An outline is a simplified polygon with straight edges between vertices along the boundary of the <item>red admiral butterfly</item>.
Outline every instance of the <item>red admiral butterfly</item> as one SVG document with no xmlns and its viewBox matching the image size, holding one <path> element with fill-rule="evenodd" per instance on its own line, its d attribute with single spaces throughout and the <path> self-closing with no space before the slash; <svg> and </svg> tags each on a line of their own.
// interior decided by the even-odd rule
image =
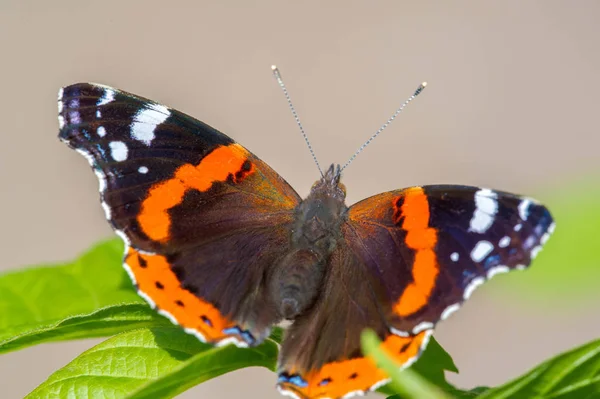
<svg viewBox="0 0 600 399">
<path fill-rule="evenodd" d="M 132 94 L 96 84 L 80 83 L 59 90 L 59 138 L 86 157 L 99 179 L 102 206 L 114 230 L 126 243 L 124 265 L 139 293 L 156 310 L 204 342 L 216 345 L 234 344 L 240 347 L 257 346 L 268 336 L 272 327 L 285 319 L 293 322 L 286 332 L 280 351 L 278 388 L 283 394 L 304 399 L 347 397 L 372 390 L 387 382 L 387 376 L 368 358 L 361 356 L 359 334 L 366 327 L 376 330 L 387 353 L 405 367 L 413 363 L 425 347 L 435 325 L 458 309 L 478 286 L 496 274 L 527 267 L 555 228 L 549 210 L 533 200 L 484 188 L 450 185 L 414 187 L 378 194 L 349 207 L 345 204 L 346 189 L 340 181 L 342 167 L 331 165 L 303 200 L 286 181 L 256 156 L 219 131 L 180 112 Z"/>
</svg>

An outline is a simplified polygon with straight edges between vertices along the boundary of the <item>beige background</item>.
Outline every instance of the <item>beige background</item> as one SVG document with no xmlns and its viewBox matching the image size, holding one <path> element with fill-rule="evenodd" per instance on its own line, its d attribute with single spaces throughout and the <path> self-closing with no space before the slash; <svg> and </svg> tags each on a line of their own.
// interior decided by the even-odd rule
<svg viewBox="0 0 600 399">
<path fill-rule="evenodd" d="M 99 239 L 112 235 L 98 202 L 97 182 L 84 160 L 57 140 L 56 94 L 59 87 L 78 81 L 94 81 L 118 87 L 154 99 L 198 117 L 234 137 L 278 170 L 303 195 L 318 175 L 269 68 L 272 63 L 279 65 L 321 162 L 343 162 L 424 79 L 430 83 L 423 95 L 348 169 L 344 178 L 351 203 L 377 192 L 415 184 L 462 183 L 528 193 L 559 185 L 591 170 L 600 171 L 598 116 L 600 84 L 599 1 L 410 2 L 406 1 L 201 1 L 189 2 L 145 1 L 72 1 L 30 2 L 2 0 L 0 4 L 0 112 L 2 119 L 0 150 L 0 241 L 3 271 L 41 262 L 70 259 Z M 554 312 L 508 301 L 504 304 L 481 289 L 462 311 L 441 326 L 436 336 L 454 357 L 462 373 L 451 378 L 462 386 L 502 383 L 558 351 L 600 336 L 600 322 L 585 312 Z M 39 346 L 0 357 L 0 379 L 3 398 L 21 398 L 56 369 L 98 340 Z M 242 397 L 276 398 L 275 376 L 264 370 L 243 370 L 207 383 L 181 396 L 232 398 Z"/>
</svg>

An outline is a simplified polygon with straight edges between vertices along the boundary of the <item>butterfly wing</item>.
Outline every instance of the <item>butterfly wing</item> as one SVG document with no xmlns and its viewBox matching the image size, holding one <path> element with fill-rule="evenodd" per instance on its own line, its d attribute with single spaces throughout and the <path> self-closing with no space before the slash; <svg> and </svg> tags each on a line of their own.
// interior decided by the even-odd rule
<svg viewBox="0 0 600 399">
<path fill-rule="evenodd" d="M 498 273 L 527 267 L 553 231 L 554 223 L 548 209 L 532 200 L 502 192 L 463 186 L 438 185 L 412 188 L 383 193 L 359 202 L 350 208 L 347 221 L 342 227 L 344 240 L 331 259 L 322 297 L 313 309 L 294 323 L 284 341 L 281 352 L 279 389 L 304 399 L 337 398 L 374 389 L 385 381 L 385 374 L 360 353 L 359 339 L 361 330 L 368 327 L 375 330 L 383 341 L 383 348 L 404 367 L 412 363 L 424 348 L 435 324 L 457 310 L 477 286 Z M 299 344 L 303 350 L 295 349 Z"/>
<path fill-rule="evenodd" d="M 99 179 L 102 204 L 107 218 L 117 233 L 126 243 L 125 267 L 138 287 L 138 292 L 162 313 L 187 330 L 212 343 L 233 342 L 241 346 L 258 344 L 276 318 L 272 312 L 257 312 L 264 304 L 262 285 L 269 268 L 276 258 L 285 251 L 294 209 L 300 199 L 294 190 L 266 164 L 230 138 L 207 125 L 182 113 L 146 99 L 105 86 L 83 83 L 62 88 L 59 94 L 59 138 L 86 157 Z"/>
<path fill-rule="evenodd" d="M 313 307 L 296 319 L 286 332 L 280 351 L 278 389 L 283 393 L 299 399 L 332 399 L 345 398 L 374 389 L 388 381 L 387 376 L 371 359 L 362 356 L 360 348 L 360 332 L 367 327 L 375 330 L 383 341 L 382 346 L 390 356 L 405 367 L 413 363 L 428 341 L 431 331 L 424 331 L 414 336 L 400 336 L 392 333 L 386 319 L 390 306 L 386 303 L 382 294 L 384 287 L 378 276 L 370 272 L 362 262 L 345 243 L 341 241 L 331 255 L 321 294 Z"/>
<path fill-rule="evenodd" d="M 390 323 L 398 330 L 412 334 L 430 328 L 456 310 L 470 296 L 474 289 L 496 274 L 527 267 L 538 253 L 554 229 L 554 221 L 547 208 L 533 200 L 508 193 L 473 187 L 449 185 L 436 185 L 405 189 L 381 194 L 359 202 L 350 209 L 347 238 L 352 249 L 367 265 L 370 270 L 379 273 L 385 284 L 385 294 L 394 307 Z"/>
</svg>

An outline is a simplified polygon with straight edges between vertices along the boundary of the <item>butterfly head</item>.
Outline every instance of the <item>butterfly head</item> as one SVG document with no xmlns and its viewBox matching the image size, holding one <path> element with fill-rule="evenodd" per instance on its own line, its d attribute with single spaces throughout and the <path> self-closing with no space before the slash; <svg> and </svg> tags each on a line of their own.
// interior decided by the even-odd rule
<svg viewBox="0 0 600 399">
<path fill-rule="evenodd" d="M 338 165 L 332 164 L 321 178 L 312 185 L 310 196 L 327 196 L 342 203 L 344 202 L 346 195 L 346 187 L 340 182 L 341 178 L 341 168 L 339 164 Z"/>
</svg>

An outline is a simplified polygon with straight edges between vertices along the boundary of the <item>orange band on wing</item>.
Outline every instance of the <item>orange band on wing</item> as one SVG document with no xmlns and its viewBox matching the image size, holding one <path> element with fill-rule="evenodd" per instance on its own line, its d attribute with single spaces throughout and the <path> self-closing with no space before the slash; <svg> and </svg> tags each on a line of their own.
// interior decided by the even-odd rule
<svg viewBox="0 0 600 399">
<path fill-rule="evenodd" d="M 168 241 L 171 222 L 167 211 L 181 203 L 186 192 L 193 189 L 206 192 L 215 182 L 225 182 L 231 174 L 234 178 L 234 182 L 238 182 L 254 171 L 254 167 L 251 163 L 248 167 L 244 168 L 244 163 L 248 161 L 249 154 L 244 148 L 237 144 L 231 145 L 218 147 L 201 160 L 198 165 L 185 164 L 177 169 L 173 178 L 164 182 L 159 183 L 150 188 L 148 195 L 141 205 L 141 212 L 137 219 L 142 231 L 150 238 L 156 241 Z"/>
<path fill-rule="evenodd" d="M 206 342 L 215 343 L 229 337 L 223 331 L 228 328 L 235 327 L 235 323 L 226 318 L 211 304 L 202 300 L 190 292 L 182 288 L 178 279 L 166 258 L 162 255 L 142 254 L 134 249 L 129 248 L 125 261 L 137 283 L 139 292 L 153 301 L 158 309 L 168 312 L 181 327 L 191 329 L 200 334 Z"/>
<path fill-rule="evenodd" d="M 413 314 L 425 306 L 434 288 L 439 271 L 436 255 L 434 249 L 437 242 L 437 232 L 435 228 L 429 227 L 430 212 L 428 199 L 422 188 L 416 187 L 408 190 L 404 195 L 402 206 L 396 213 L 398 217 L 396 222 L 403 220 L 401 228 L 406 230 L 406 245 L 415 251 L 414 261 L 412 268 L 413 282 L 408 285 L 394 307 L 395 312 L 401 316 L 407 316 Z"/>
<path fill-rule="evenodd" d="M 369 390 L 375 385 L 387 379 L 387 374 L 376 366 L 375 362 L 369 358 L 356 358 L 326 364 L 320 369 L 301 376 L 305 386 L 300 386 L 291 382 L 280 382 L 279 386 L 281 390 L 292 392 L 303 399 L 340 398 L 352 391 L 365 392 Z M 398 362 L 399 367 L 410 365 L 410 362 L 417 358 L 429 337 L 430 331 L 424 331 L 415 336 L 403 337 L 395 335 L 388 336 L 381 345 L 391 358 Z M 288 374 L 294 374 L 293 370 L 289 370 Z"/>
</svg>

